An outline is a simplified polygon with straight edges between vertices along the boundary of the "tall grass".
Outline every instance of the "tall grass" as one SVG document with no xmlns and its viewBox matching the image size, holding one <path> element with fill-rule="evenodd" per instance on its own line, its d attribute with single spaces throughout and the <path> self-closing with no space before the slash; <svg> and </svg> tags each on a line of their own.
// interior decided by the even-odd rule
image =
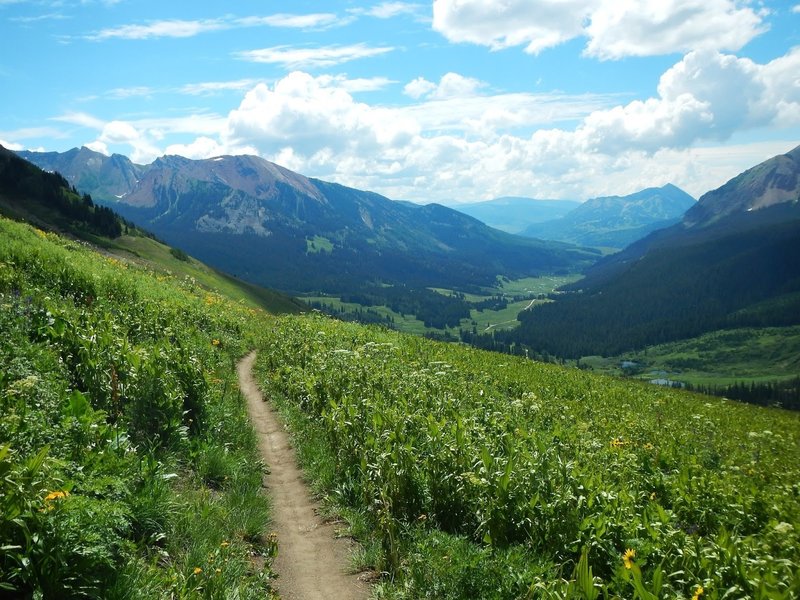
<svg viewBox="0 0 800 600">
<path fill-rule="evenodd" d="M 270 543 L 262 538 L 269 511 L 261 490 L 262 467 L 236 384 L 234 362 L 254 341 L 248 329 L 260 314 L 200 288 L 191 280 L 172 278 L 92 252 L 85 246 L 27 226 L 0 219 L 0 573 L 0 597 L 205 598 L 261 598 L 270 593 L 270 562 L 253 558 L 271 553 Z"/>
<path fill-rule="evenodd" d="M 281 318 L 260 353 L 260 378 L 276 398 L 301 415 L 292 421 L 305 432 L 297 436 L 298 445 L 313 444 L 323 493 L 367 520 L 381 549 L 376 566 L 388 575 L 378 591 L 387 597 L 596 597 L 692 597 L 700 585 L 706 598 L 794 598 L 800 591 L 800 492 L 800 415 L 606 378 L 585 373 L 316 317 Z"/>
</svg>

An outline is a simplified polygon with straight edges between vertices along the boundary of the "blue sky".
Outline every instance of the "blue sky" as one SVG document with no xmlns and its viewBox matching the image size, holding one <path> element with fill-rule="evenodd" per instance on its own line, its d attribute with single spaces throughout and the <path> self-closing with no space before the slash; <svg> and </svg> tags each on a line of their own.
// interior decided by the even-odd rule
<svg viewBox="0 0 800 600">
<path fill-rule="evenodd" d="M 166 153 L 202 158 L 226 154 L 254 153 L 304 174 L 412 201 L 474 201 L 507 195 L 577 199 L 624 193 L 671 182 L 698 196 L 764 159 L 800 145 L 800 3 L 735 0 L 441 0 L 432 2 L 316 1 L 157 2 L 150 0 L 0 0 L 0 143 L 13 149 L 65 150 L 82 144 L 105 153 L 119 152 L 142 164 Z"/>
</svg>

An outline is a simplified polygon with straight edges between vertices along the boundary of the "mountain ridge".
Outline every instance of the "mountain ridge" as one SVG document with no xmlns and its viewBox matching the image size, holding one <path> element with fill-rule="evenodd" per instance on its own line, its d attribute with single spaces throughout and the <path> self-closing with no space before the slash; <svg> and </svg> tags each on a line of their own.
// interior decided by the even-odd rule
<svg viewBox="0 0 800 600">
<path fill-rule="evenodd" d="M 720 187 L 705 194 L 695 208 L 687 212 L 682 222 L 685 227 L 707 226 L 720 219 L 738 212 L 751 212 L 789 202 L 797 203 L 800 196 L 800 146 L 784 154 L 778 155 L 751 168 L 738 175 Z"/>
<path fill-rule="evenodd" d="M 671 225 L 679 221 L 685 212 L 695 204 L 695 199 L 672 183 L 659 187 L 647 188 L 625 196 L 609 196 L 592 198 L 581 204 L 561 218 L 532 225 L 523 230 L 522 235 L 568 242 L 586 246 L 622 248 L 654 231 Z"/>
<path fill-rule="evenodd" d="M 507 196 L 485 201 L 470 203 L 441 203 L 473 217 L 492 227 L 509 233 L 520 234 L 529 226 L 541 222 L 551 220 L 564 216 L 571 210 L 579 206 L 580 202 L 573 200 L 562 200 L 540 199 L 512 196 Z"/>
<path fill-rule="evenodd" d="M 306 177 L 254 156 L 223 156 L 199 161 L 168 155 L 140 168 L 123 164 L 119 169 L 136 172 L 138 177 L 123 194 L 117 193 L 124 178 L 119 173 L 109 175 L 114 187 L 101 180 L 99 172 L 110 160 L 93 156 L 88 148 L 70 151 L 70 161 L 49 153 L 46 157 L 48 165 L 68 167 L 65 177 L 72 182 L 85 182 L 104 192 L 99 198 L 129 219 L 145 225 L 162 238 L 223 270 L 230 271 L 256 283 L 292 292 L 334 292 L 363 285 L 365 281 L 426 287 L 434 285 L 463 288 L 494 285 L 498 274 L 513 278 L 557 271 L 571 272 L 591 264 L 599 255 L 567 244 L 523 238 L 490 228 L 478 220 L 441 205 L 416 206 L 392 201 L 382 195 Z M 326 250 L 312 251 L 312 241 L 319 240 Z M 41 158 L 35 153 L 23 154 L 35 162 Z"/>
</svg>

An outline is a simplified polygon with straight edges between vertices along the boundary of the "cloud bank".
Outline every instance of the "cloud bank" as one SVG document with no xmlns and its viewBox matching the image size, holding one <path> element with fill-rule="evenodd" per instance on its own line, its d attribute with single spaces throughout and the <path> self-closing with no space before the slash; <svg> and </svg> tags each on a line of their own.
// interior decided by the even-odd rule
<svg viewBox="0 0 800 600">
<path fill-rule="evenodd" d="M 713 146 L 750 129 L 800 126 L 800 48 L 764 64 L 707 48 L 690 52 L 663 73 L 653 97 L 621 104 L 611 96 L 581 96 L 493 93 L 484 82 L 451 71 L 435 82 L 419 77 L 405 83 L 404 92 L 417 101 L 410 106 L 379 106 L 356 100 L 355 93 L 393 84 L 386 79 L 358 79 L 293 71 L 272 84 L 256 83 L 228 115 L 202 115 L 180 120 L 103 123 L 86 114 L 71 114 L 61 119 L 96 128 L 95 148 L 124 144 L 132 148 L 133 158 L 143 163 L 164 152 L 158 141 L 169 133 L 195 134 L 184 142 L 169 145 L 165 151 L 198 158 L 228 153 L 255 153 L 301 173 L 383 193 L 391 197 L 421 200 L 474 200 L 510 194 L 581 198 L 609 193 L 622 193 L 658 183 L 674 182 L 696 195 L 725 182 L 718 166 L 700 167 L 690 159 L 703 154 L 713 155 Z M 777 143 L 754 147 L 753 152 L 786 151 Z M 751 155 L 752 163 L 767 157 Z"/>
<path fill-rule="evenodd" d="M 515 46 L 524 46 L 527 53 L 535 54 L 578 37 L 588 38 L 584 54 L 602 59 L 618 59 L 628 56 L 650 56 L 702 49 L 721 50 L 738 50 L 764 30 L 761 13 L 743 3 L 730 0 L 510 0 L 493 3 L 480 0 L 433 0 L 433 27 L 450 41 L 479 44 L 498 50 Z"/>
</svg>

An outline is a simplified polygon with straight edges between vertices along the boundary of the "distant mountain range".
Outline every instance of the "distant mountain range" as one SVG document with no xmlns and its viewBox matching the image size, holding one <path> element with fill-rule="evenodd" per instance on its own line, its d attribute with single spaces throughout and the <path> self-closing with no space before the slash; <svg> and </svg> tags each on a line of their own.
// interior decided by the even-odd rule
<svg viewBox="0 0 800 600">
<path fill-rule="evenodd" d="M 680 221 L 685 212 L 695 205 L 695 199 L 671 183 L 659 188 L 650 188 L 625 196 L 613 196 L 593 198 L 577 206 L 567 214 L 560 218 L 530 225 L 520 233 L 525 236 L 567 242 L 585 246 L 598 247 L 623 248 L 654 231 L 670 226 Z"/>
<path fill-rule="evenodd" d="M 520 314 L 521 326 L 507 339 L 562 356 L 575 357 L 593 354 L 611 355 L 652 344 L 687 338 L 717 329 L 746 326 L 792 325 L 800 323 L 800 147 L 745 171 L 721 187 L 704 195 L 676 225 L 654 232 L 616 254 L 604 258 L 587 271 L 586 278 L 568 288 L 571 293 L 561 295 L 554 302 Z"/>
<path fill-rule="evenodd" d="M 168 242 L 214 266 L 258 284 L 294 292 L 317 292 L 340 293 L 362 287 L 365 283 L 462 288 L 492 285 L 498 276 L 516 277 L 580 270 L 595 261 L 598 255 L 570 244 L 523 238 L 490 228 L 478 220 L 441 205 L 418 206 L 389 200 L 381 195 L 304 177 L 255 156 L 225 156 L 201 161 L 174 156 L 165 156 L 148 165 L 137 165 L 121 155 L 107 157 L 83 147 L 63 153 L 19 152 L 21 156 L 45 169 L 59 172 L 72 184 Z"/>
<path fill-rule="evenodd" d="M 558 200 L 536 199 L 524 197 L 502 197 L 492 200 L 468 204 L 446 203 L 450 207 L 475 218 L 492 227 L 510 233 L 519 234 L 533 224 L 554 220 L 564 216 L 581 204 L 577 201 L 571 200 Z"/>
</svg>

